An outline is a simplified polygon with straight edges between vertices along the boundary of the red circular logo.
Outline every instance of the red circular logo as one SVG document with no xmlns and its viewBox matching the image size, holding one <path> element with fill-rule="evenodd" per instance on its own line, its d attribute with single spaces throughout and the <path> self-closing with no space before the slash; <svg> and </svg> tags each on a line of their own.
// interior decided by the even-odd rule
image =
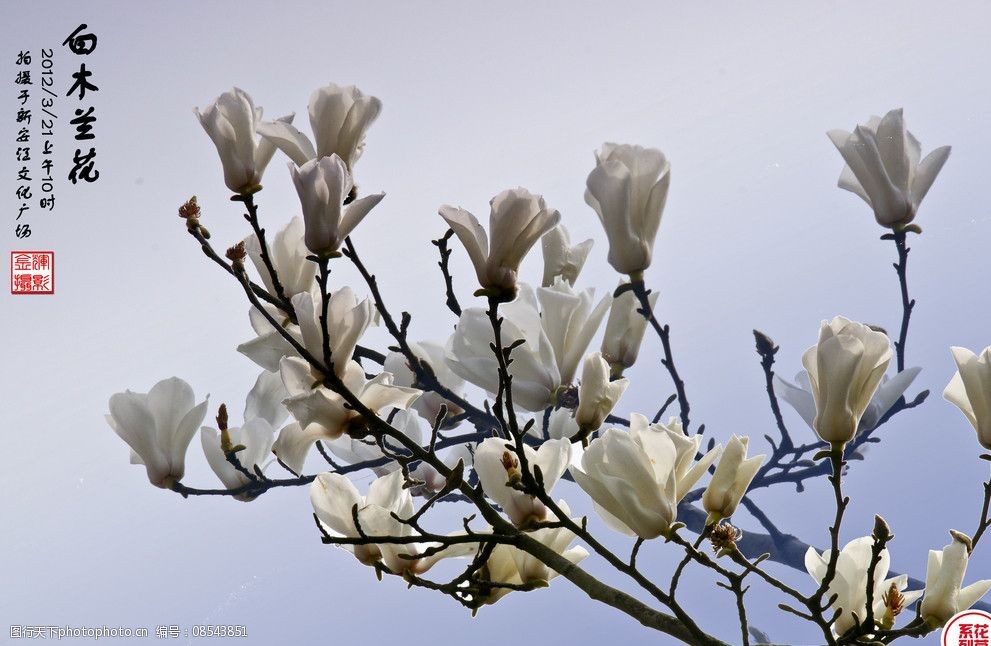
<svg viewBox="0 0 991 646">
<path fill-rule="evenodd" d="M 966 610 L 956 615 L 945 625 L 942 635 L 942 646 L 991 646 L 991 614 L 978 610 Z"/>
</svg>

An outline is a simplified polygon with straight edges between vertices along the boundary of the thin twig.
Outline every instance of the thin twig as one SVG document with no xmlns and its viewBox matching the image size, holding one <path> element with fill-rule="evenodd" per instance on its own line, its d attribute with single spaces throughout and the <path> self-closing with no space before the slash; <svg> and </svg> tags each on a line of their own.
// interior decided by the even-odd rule
<svg viewBox="0 0 991 646">
<path fill-rule="evenodd" d="M 638 298 L 641 306 L 638 312 L 646 318 L 661 340 L 664 357 L 661 363 L 667 370 L 674 384 L 679 404 L 681 421 L 684 431 L 688 433 L 690 421 L 690 407 L 685 388 L 685 384 L 680 375 L 675 365 L 670 340 L 670 327 L 659 323 L 654 314 L 649 299 L 649 292 L 646 288 L 643 280 L 632 281 L 629 287 Z"/>
<path fill-rule="evenodd" d="M 265 229 L 260 225 L 257 207 L 254 201 L 254 194 L 245 194 L 232 196 L 231 200 L 242 202 L 248 212 L 243 216 L 251 226 L 259 244 L 261 257 L 263 264 L 270 276 L 275 298 L 284 304 L 288 305 L 289 301 L 270 255 L 265 235 Z M 292 309 L 290 305 L 287 309 Z"/>
<path fill-rule="evenodd" d="M 902 316 L 900 326 L 899 339 L 895 343 L 898 373 L 905 369 L 905 357 L 907 337 L 911 315 L 915 305 L 915 300 L 909 297 L 907 281 L 907 262 L 910 249 L 906 243 L 907 232 L 903 230 L 897 230 L 890 234 L 895 243 L 898 255 L 898 262 L 893 264 L 899 280 L 902 306 Z"/>
<path fill-rule="evenodd" d="M 454 291 L 453 282 L 453 278 L 449 270 L 449 259 L 452 252 L 448 245 L 448 242 L 454 234 L 453 229 L 448 229 L 446 233 L 439 239 L 431 241 L 438 249 L 440 257 L 438 264 L 442 272 L 445 281 L 446 303 L 449 310 L 460 318 L 462 311 L 461 306 Z"/>
</svg>

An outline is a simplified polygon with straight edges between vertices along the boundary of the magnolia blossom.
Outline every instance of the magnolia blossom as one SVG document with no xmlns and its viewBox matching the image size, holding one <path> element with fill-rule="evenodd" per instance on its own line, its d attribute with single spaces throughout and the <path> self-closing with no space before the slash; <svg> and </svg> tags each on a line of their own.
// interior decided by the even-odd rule
<svg viewBox="0 0 991 646">
<path fill-rule="evenodd" d="M 349 197 L 354 186 L 352 177 L 345 162 L 336 154 L 328 157 L 320 157 L 307 162 L 298 167 L 294 164 L 289 164 L 290 173 L 301 203 L 305 225 L 305 245 L 312 253 L 322 256 L 334 254 L 348 236 L 368 213 L 383 199 L 384 193 L 373 194 L 352 201 L 345 207 L 345 202 Z"/>
<path fill-rule="evenodd" d="M 381 111 L 381 103 L 378 98 L 364 94 L 354 86 L 341 87 L 334 84 L 330 84 L 313 92 L 310 98 L 308 109 L 311 126 L 316 143 L 316 148 L 306 136 L 290 124 L 278 122 L 259 124 L 259 133 L 286 154 L 296 165 L 301 166 L 310 160 L 338 155 L 352 170 L 362 152 L 366 132 Z"/>
<path fill-rule="evenodd" d="M 892 355 L 890 341 L 884 333 L 875 331 L 868 326 L 837 316 L 831 322 L 822 321 L 818 343 L 805 352 L 801 361 L 808 373 L 817 413 L 812 426 L 822 440 L 835 446 L 844 444 L 854 437 L 861 419 L 881 381 Z"/>
<path fill-rule="evenodd" d="M 273 451 L 285 465 L 297 474 L 301 473 L 307 454 L 317 440 L 336 440 L 349 431 L 362 436 L 369 421 L 362 418 L 361 414 L 349 406 L 342 395 L 314 382 L 312 371 L 308 363 L 296 357 L 287 357 L 281 361 L 281 377 L 289 395 L 284 401 L 285 406 L 297 421 L 282 430 L 273 446 Z M 392 375 L 384 372 L 366 381 L 364 370 L 356 361 L 349 360 L 341 378 L 345 387 L 359 399 L 361 403 L 373 413 L 394 408 L 408 410 L 421 391 L 392 385 Z"/>
<path fill-rule="evenodd" d="M 991 589 L 991 580 L 982 580 L 961 588 L 966 571 L 972 546 L 971 539 L 962 533 L 951 530 L 952 542 L 940 551 L 930 550 L 926 578 L 925 595 L 921 603 L 921 616 L 933 627 L 942 626 L 956 614 L 971 607 Z"/>
<path fill-rule="evenodd" d="M 306 259 L 309 252 L 304 243 L 304 226 L 301 218 L 295 216 L 285 227 L 278 232 L 269 244 L 268 253 L 286 295 L 291 296 L 303 292 L 308 292 L 313 288 L 316 265 Z M 245 249 L 269 293 L 276 293 L 270 274 L 263 261 L 261 246 L 256 235 L 253 234 L 244 239 Z"/>
<path fill-rule="evenodd" d="M 474 455 L 474 468 L 484 492 L 505 511 L 514 524 L 522 528 L 533 522 L 545 520 L 547 512 L 545 505 L 534 496 L 514 488 L 510 483 L 520 484 L 522 478 L 521 465 L 517 455 L 508 449 L 506 440 L 498 438 L 487 438 L 476 447 Z M 537 450 L 525 445 L 524 454 L 531 471 L 536 467 L 540 468 L 546 492 L 550 492 L 567 467 L 570 459 L 571 445 L 569 439 L 547 440 Z"/>
<path fill-rule="evenodd" d="M 825 595 L 827 599 L 836 594 L 836 601 L 830 606 L 839 612 L 836 622 L 832 627 L 834 634 L 841 635 L 866 620 L 867 596 L 867 583 L 872 556 L 873 537 L 868 536 L 852 540 L 842 548 L 837 558 L 835 576 L 831 581 Z M 893 624 L 894 618 L 884 602 L 884 594 L 893 587 L 903 595 L 903 604 L 905 608 L 921 596 L 921 591 L 903 592 L 909 582 L 906 574 L 886 580 L 890 562 L 889 550 L 883 549 L 874 570 L 873 579 L 874 585 L 871 597 L 871 603 L 875 620 L 888 628 Z M 828 550 L 821 555 L 811 546 L 805 555 L 805 567 L 816 583 L 821 583 L 826 574 L 832 551 Z"/>
<path fill-rule="evenodd" d="M 568 560 L 573 564 L 577 564 L 589 556 L 588 551 L 582 547 L 569 547 L 576 537 L 572 531 L 564 527 L 538 529 L 529 533 L 530 537 L 545 545 Z M 522 583 L 548 582 L 556 576 L 557 572 L 529 553 L 518 549 L 512 548 L 511 552 L 513 560 Z M 558 506 L 565 515 L 570 515 L 569 506 L 562 500 L 558 500 Z"/>
<path fill-rule="evenodd" d="M 686 437 L 680 423 L 673 418 L 666 424 L 650 425 L 644 415 L 632 414 L 629 433 L 612 427 L 591 442 L 581 458 L 581 468 L 572 465 L 571 472 L 576 482 L 592 498 L 596 510 L 609 527 L 625 534 L 648 539 L 667 534 L 676 520 L 678 504 L 718 456 L 721 447 L 710 450 L 699 461 L 695 460 L 702 440 L 701 436 Z"/>
<path fill-rule="evenodd" d="M 893 377 L 883 376 L 881 382 L 860 419 L 857 434 L 865 430 L 873 429 L 910 386 L 922 369 L 914 366 L 897 373 Z M 804 369 L 795 376 L 795 384 L 786 381 L 775 375 L 774 384 L 776 393 L 797 411 L 810 428 L 814 428 L 816 407 L 808 374 Z"/>
<path fill-rule="evenodd" d="M 587 289 L 577 293 L 569 283 L 559 278 L 552 287 L 542 287 L 537 289 L 537 297 L 541 307 L 541 323 L 552 345 L 562 384 L 569 384 L 573 382 L 578 365 L 599 328 L 612 300 L 610 296 L 606 294 L 593 309 L 594 289 Z M 503 311 L 514 308 L 514 304 L 503 306 Z"/>
<path fill-rule="evenodd" d="M 596 154 L 596 168 L 588 175 L 585 202 L 597 212 L 609 240 L 608 261 L 618 272 L 638 277 L 651 263 L 652 250 L 666 201 L 670 178 L 670 166 L 664 155 L 659 150 L 637 146 L 605 143 Z"/>
<path fill-rule="evenodd" d="M 513 396 L 514 404 L 528 411 L 542 411 L 551 404 L 562 382 L 553 346 L 544 329 L 533 291 L 525 284 L 520 287 L 518 299 L 500 308 L 503 346 L 507 347 L 518 339 L 525 342 L 513 349 L 509 372 L 512 376 Z M 462 313 L 455 331 L 448 341 L 445 349 L 448 365 L 455 374 L 493 394 L 499 390 L 498 362 L 490 347 L 494 339 L 492 327 L 485 308 L 466 308 Z"/>
<path fill-rule="evenodd" d="M 529 553 L 509 545 L 499 544 L 492 551 L 479 575 L 482 579 L 495 584 L 486 597 L 477 601 L 484 605 L 493 604 L 513 590 L 508 587 L 500 587 L 499 584 L 514 586 L 530 584 L 539 586 L 544 585 L 557 576 L 557 572 Z M 563 526 L 554 528 L 542 528 L 528 533 L 528 536 L 543 544 L 566 559 L 573 564 L 579 563 L 589 555 L 588 551 L 582 547 L 569 547 L 575 538 L 575 534 Z M 565 514 L 570 514 L 570 509 L 562 499 L 557 504 Z"/>
<path fill-rule="evenodd" d="M 559 276 L 573 286 L 586 261 L 588 255 L 593 245 L 593 240 L 589 239 L 571 247 L 570 237 L 567 229 L 562 223 L 550 230 L 541 238 L 544 263 L 544 269 L 542 285 L 547 288 L 555 283 L 555 279 Z"/>
<path fill-rule="evenodd" d="M 513 403 L 531 412 L 541 411 L 554 402 L 560 387 L 572 383 L 579 363 L 605 315 L 610 297 L 604 297 L 593 309 L 594 289 L 577 292 L 566 282 L 559 280 L 552 288 L 538 288 L 536 296 L 528 285 L 521 283 L 516 300 L 502 305 L 499 312 L 502 317 L 502 343 L 505 348 L 519 339 L 525 342 L 514 348 L 509 371 L 513 378 Z M 487 310 L 482 308 L 468 308 L 463 311 L 456 329 L 446 345 L 447 360 L 453 373 L 490 392 L 498 392 L 498 361 L 490 346 L 495 338 Z"/>
<path fill-rule="evenodd" d="M 345 434 L 338 438 L 324 442 L 326 448 L 337 457 L 349 464 L 356 464 L 381 459 L 384 455 L 378 442 L 370 437 L 355 437 Z M 392 416 L 390 424 L 394 428 L 400 431 L 417 445 L 423 445 L 422 420 L 416 412 L 416 410 L 399 410 Z M 400 468 L 398 462 L 391 460 L 370 470 L 380 477 Z M 383 438 L 383 442 L 388 450 L 394 452 L 404 450 L 398 442 L 389 438 Z"/>
<path fill-rule="evenodd" d="M 647 319 L 639 311 L 641 307 L 639 299 L 630 289 L 613 299 L 601 346 L 601 353 L 608 362 L 614 375 L 621 375 L 624 369 L 631 367 L 635 364 L 647 325 Z M 649 294 L 648 299 L 651 309 L 655 307 L 660 293 L 655 291 Z"/>
<path fill-rule="evenodd" d="M 584 363 L 581 384 L 579 388 L 579 401 L 575 414 L 575 421 L 583 432 L 589 433 L 599 428 L 614 408 L 616 404 L 629 385 L 628 379 L 622 378 L 613 381 L 609 380 L 609 365 L 599 352 L 588 354 Z"/>
<path fill-rule="evenodd" d="M 343 377 L 359 340 L 369 326 L 376 321 L 376 311 L 371 301 L 367 298 L 359 302 L 350 287 L 346 286 L 330 295 L 327 314 L 326 327 L 329 338 L 330 359 L 333 364 L 333 368 L 338 377 Z M 299 325 L 302 342 L 307 351 L 320 361 L 324 360 L 323 332 L 320 320 L 321 306 L 308 291 L 295 295 L 291 300 Z"/>
<path fill-rule="evenodd" d="M 440 384 L 456 395 L 463 396 L 465 387 L 464 380 L 452 371 L 445 358 L 445 348 L 440 344 L 428 341 L 410 343 L 410 347 L 416 357 L 427 364 Z M 436 392 L 430 391 L 421 396 L 415 404 L 416 410 L 431 423 L 437 419 L 442 406 L 446 406 L 449 417 L 455 416 L 464 411 Z M 393 374 L 395 384 L 401 386 L 416 386 L 416 377 L 404 355 L 399 352 L 390 352 L 386 357 L 383 367 L 384 370 Z"/>
<path fill-rule="evenodd" d="M 360 539 L 362 534 L 369 537 L 411 537 L 416 535 L 415 530 L 392 515 L 407 519 L 414 513 L 412 495 L 405 487 L 402 471 L 396 471 L 375 480 L 369 487 L 367 496 L 361 496 L 354 484 L 345 476 L 332 473 L 320 473 L 310 487 L 311 504 L 322 527 L 329 535 Z M 339 545 L 344 549 L 353 553 L 362 564 L 371 565 L 380 562 L 392 572 L 398 574 L 422 574 L 440 559 L 466 555 L 472 551 L 471 544 L 452 546 L 433 556 L 422 558 L 403 558 L 413 555 L 421 554 L 428 545 L 417 543 L 397 543 L 381 542 L 364 545 Z M 357 506 L 358 527 L 355 523 L 353 510 Z"/>
<path fill-rule="evenodd" d="M 545 432 L 543 414 L 538 417 L 530 427 L 527 432 L 530 437 L 541 439 L 570 439 L 579 434 L 579 427 L 575 420 L 575 411 L 566 407 L 554 407 L 548 417 Z M 520 426 L 524 425 L 523 421 L 519 420 Z"/>
<path fill-rule="evenodd" d="M 335 440 L 326 441 L 325 446 L 332 454 L 351 465 L 379 460 L 385 456 L 378 442 L 369 437 L 356 438 L 346 434 Z M 436 492 L 443 488 L 447 481 L 433 466 L 422 461 L 410 470 L 411 479 L 420 483 L 407 487 L 413 495 L 428 495 Z M 391 417 L 391 426 L 401 432 L 414 443 L 425 447 L 426 441 L 423 430 L 423 420 L 416 411 L 417 410 L 398 410 Z M 466 444 L 459 444 L 448 449 L 437 451 L 438 456 L 448 469 L 453 469 L 460 460 L 470 464 L 471 455 Z M 400 469 L 400 464 L 393 459 L 385 463 L 370 468 L 376 475 L 382 476 Z M 394 453 L 405 450 L 396 439 L 382 438 L 386 448 Z"/>
<path fill-rule="evenodd" d="M 548 438 L 555 439 L 565 438 L 570 439 L 579 433 L 580 429 L 574 416 L 574 411 L 562 407 L 553 410 L 548 421 Z M 531 432 L 538 433 L 542 430 L 539 425 L 535 424 Z"/>
<path fill-rule="evenodd" d="M 546 233 L 558 224 L 560 217 L 559 211 L 548 208 L 542 196 L 536 195 L 522 188 L 505 190 L 490 201 L 491 210 L 488 235 L 475 216 L 463 209 L 447 205 L 440 206 L 439 212 L 463 244 L 475 269 L 479 283 L 487 295 L 510 301 L 516 292 L 518 268 L 523 258 L 537 241 Z"/>
<path fill-rule="evenodd" d="M 901 108 L 889 112 L 882 118 L 873 116 L 866 125 L 858 125 L 853 133 L 834 129 L 827 134 L 847 163 L 839 178 L 839 187 L 857 194 L 873 209 L 877 222 L 885 227 L 900 229 L 912 222 L 921 203 L 950 154 L 950 146 L 938 147 L 921 160 L 921 144 L 905 127 Z"/>
<path fill-rule="evenodd" d="M 158 487 L 169 488 L 183 477 L 185 455 L 189 444 L 206 413 L 207 399 L 197 405 L 191 387 L 183 380 L 173 377 L 158 382 L 146 393 L 136 393 L 129 390 L 112 395 L 109 401 L 109 414 L 105 417 L 109 425 L 131 448 L 130 463 L 144 465 L 150 482 Z"/>
<path fill-rule="evenodd" d="M 757 473 L 765 457 L 761 455 L 747 458 L 749 438 L 738 436 L 734 434 L 723 451 L 709 484 L 703 495 L 703 507 L 709 514 L 707 522 L 711 524 L 732 516 Z"/>
<path fill-rule="evenodd" d="M 237 346 L 237 350 L 266 371 L 279 373 L 281 360 L 285 357 L 299 357 L 296 348 L 286 339 L 285 334 L 306 348 L 302 330 L 280 308 L 263 302 L 262 309 L 252 307 L 249 311 L 249 321 L 257 337 Z M 368 325 L 378 324 L 378 314 L 371 302 L 364 300 L 359 304 L 350 288 L 345 287 L 331 295 L 331 305 L 328 309 L 328 326 L 331 331 L 332 348 L 338 346 L 337 352 L 343 354 L 350 348 L 350 357 L 354 348 L 347 339 L 356 335 L 359 339 Z M 319 334 L 319 309 L 321 305 L 321 296 L 315 285 L 308 293 L 309 297 L 300 299 L 304 325 L 308 327 L 310 337 L 314 343 Z M 323 360 L 322 338 L 320 343 L 307 349 L 318 359 Z M 268 315 L 281 328 L 277 330 L 269 320 Z M 367 314 L 370 323 L 364 323 Z M 337 329 L 339 323 L 343 329 Z"/>
<path fill-rule="evenodd" d="M 448 483 L 447 479 L 433 466 L 422 461 L 417 466 L 411 469 L 410 474 L 414 483 L 409 490 L 415 495 L 429 496 L 438 492 Z M 466 443 L 457 445 L 438 452 L 438 456 L 445 467 L 452 470 L 456 468 L 459 462 L 470 464 L 472 460 L 471 451 Z"/>
<path fill-rule="evenodd" d="M 964 414 L 977 432 L 978 440 L 984 448 L 991 450 L 991 345 L 978 356 L 966 348 L 956 347 L 950 348 L 959 369 L 944 390 L 944 398 L 958 407 Z"/>
<path fill-rule="evenodd" d="M 252 192 L 259 188 L 263 173 L 275 152 L 275 146 L 257 136 L 263 109 L 255 106 L 250 96 L 242 90 L 235 88 L 221 95 L 202 112 L 193 109 L 201 124 L 217 148 L 224 170 L 225 183 L 230 190 L 236 193 Z M 274 122 L 289 127 L 294 115 L 288 115 Z"/>
<path fill-rule="evenodd" d="M 240 427 L 230 427 L 227 432 L 232 446 L 244 446 L 236 455 L 241 465 L 253 474 L 256 468 L 263 470 L 272 457 L 271 450 L 275 437 L 275 429 L 288 417 L 288 412 L 281 403 L 286 394 L 280 375 L 276 373 L 264 372 L 259 375 L 254 386 L 248 394 L 243 417 L 245 423 Z M 214 427 L 203 426 L 200 434 L 202 447 L 209 466 L 228 489 L 237 489 L 249 483 L 249 478 L 229 462 L 221 446 L 221 435 Z M 244 493 L 235 497 L 243 501 L 253 500 L 252 496 Z"/>
<path fill-rule="evenodd" d="M 278 373 L 281 359 L 288 356 L 298 356 L 296 349 L 286 340 L 282 333 L 275 329 L 265 316 L 259 309 L 252 307 L 249 311 L 249 321 L 256 335 L 255 338 L 238 345 L 236 349 L 266 371 Z M 302 335 L 298 326 L 294 324 L 283 312 L 273 305 L 263 304 L 265 309 L 282 328 L 286 332 L 297 341 L 302 343 Z"/>
</svg>

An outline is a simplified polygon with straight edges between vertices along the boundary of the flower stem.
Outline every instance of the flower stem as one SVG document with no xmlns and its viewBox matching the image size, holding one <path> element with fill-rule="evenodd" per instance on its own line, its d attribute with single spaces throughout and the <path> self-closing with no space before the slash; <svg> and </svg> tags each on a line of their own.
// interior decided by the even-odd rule
<svg viewBox="0 0 991 646">
<path fill-rule="evenodd" d="M 903 230 L 894 232 L 892 236 L 895 243 L 898 255 L 898 262 L 893 265 L 898 276 L 902 303 L 902 317 L 900 327 L 899 337 L 895 344 L 898 372 L 902 372 L 905 368 L 905 355 L 906 343 L 910 319 L 915 303 L 914 299 L 910 299 L 907 282 L 907 265 L 908 255 L 910 250 L 906 243 L 907 232 Z"/>
</svg>

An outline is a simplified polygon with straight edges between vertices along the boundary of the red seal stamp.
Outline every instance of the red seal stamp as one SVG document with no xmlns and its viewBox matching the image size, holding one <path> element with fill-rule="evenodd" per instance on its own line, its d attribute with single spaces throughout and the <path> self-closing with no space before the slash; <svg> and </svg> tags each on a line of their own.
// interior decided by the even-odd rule
<svg viewBox="0 0 991 646">
<path fill-rule="evenodd" d="M 54 251 L 12 251 L 10 259 L 11 265 L 11 294 L 54 294 Z"/>
<path fill-rule="evenodd" d="M 989 646 L 991 638 L 991 614 L 978 610 L 970 609 L 957 614 L 947 623 L 943 630 L 942 641 L 943 646 Z"/>
</svg>

